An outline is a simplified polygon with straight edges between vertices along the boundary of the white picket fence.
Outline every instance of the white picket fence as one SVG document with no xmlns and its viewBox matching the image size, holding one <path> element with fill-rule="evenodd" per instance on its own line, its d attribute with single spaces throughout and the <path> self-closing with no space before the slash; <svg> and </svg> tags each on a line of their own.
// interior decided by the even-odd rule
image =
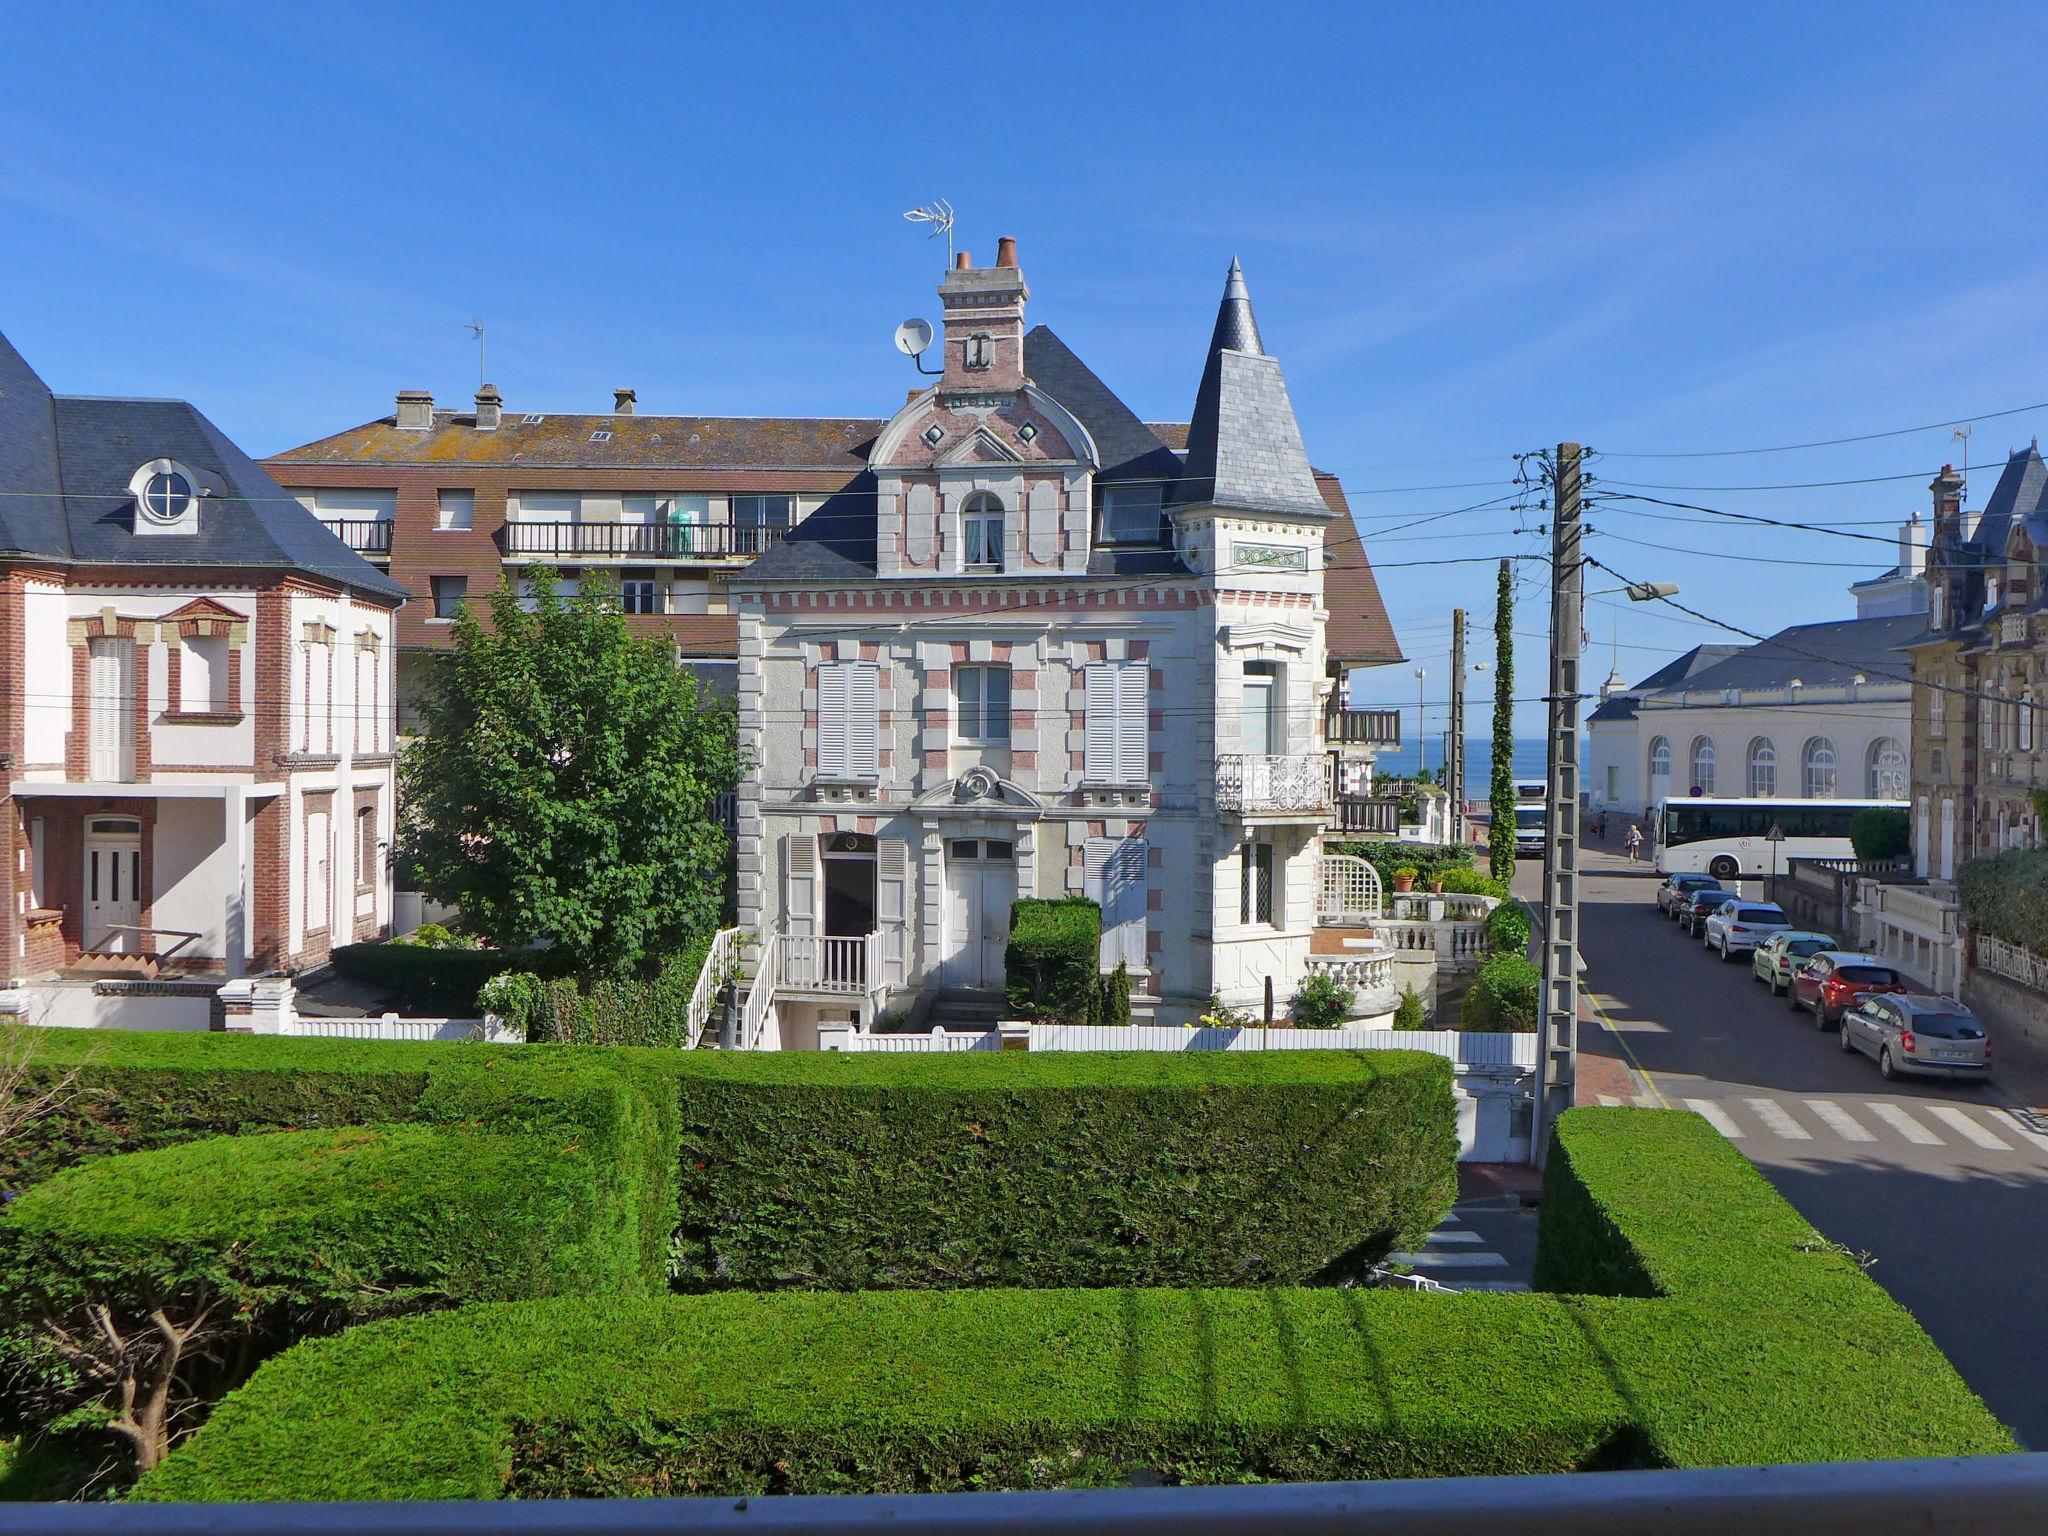
<svg viewBox="0 0 2048 1536">
<path fill-rule="evenodd" d="M 401 1017 L 388 1013 L 380 1017 L 313 1017 L 292 1013 L 282 1019 L 276 1033 L 292 1037 L 421 1042 L 439 1042 L 472 1040 L 496 1044 L 524 1043 L 524 1035 L 506 1027 L 493 1016 L 479 1019 Z"/>
<path fill-rule="evenodd" d="M 1356 1029 L 1242 1028 L 1032 1024 L 1027 1026 L 1030 1051 L 1218 1051 L 1408 1049 L 1437 1054 L 1465 1066 L 1534 1068 L 1536 1061 L 1536 1035 L 1529 1033 Z M 928 1032 L 848 1032 L 836 1048 L 851 1052 L 940 1052 L 1000 1049 L 1002 1031 L 949 1031 L 940 1026 Z"/>
</svg>

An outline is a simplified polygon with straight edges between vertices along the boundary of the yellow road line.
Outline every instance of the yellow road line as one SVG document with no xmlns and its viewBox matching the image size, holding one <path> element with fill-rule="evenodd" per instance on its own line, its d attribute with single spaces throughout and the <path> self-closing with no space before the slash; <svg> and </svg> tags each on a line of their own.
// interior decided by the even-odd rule
<svg viewBox="0 0 2048 1536">
<path fill-rule="evenodd" d="M 1672 1107 L 1653 1077 L 1641 1064 L 1629 1046 L 1624 1036 L 1613 1024 L 1602 1007 L 1598 996 L 1590 986 L 1583 986 L 1582 995 L 1607 1033 L 1619 1046 L 1631 1067 L 1642 1079 L 1656 1099 L 1659 1106 L 1667 1109 Z"/>
</svg>

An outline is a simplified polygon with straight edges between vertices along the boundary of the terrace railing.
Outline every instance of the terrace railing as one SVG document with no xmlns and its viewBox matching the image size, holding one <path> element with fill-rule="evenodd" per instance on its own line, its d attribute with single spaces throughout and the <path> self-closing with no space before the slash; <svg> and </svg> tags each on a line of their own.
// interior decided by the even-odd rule
<svg viewBox="0 0 2048 1536">
<path fill-rule="evenodd" d="M 352 550 L 365 555 L 388 555 L 391 549 L 392 537 L 392 523 L 389 519 L 367 518 L 322 518 L 323 526 Z"/>
<path fill-rule="evenodd" d="M 696 559 L 746 559 L 759 555 L 780 541 L 786 531 L 782 526 L 739 523 L 620 523 L 556 520 L 516 520 L 505 523 L 503 538 L 506 556 L 691 560 Z"/>
<path fill-rule="evenodd" d="M 1229 813 L 1246 814 L 1324 810 L 1330 804 L 1330 772 L 1328 759 L 1320 753 L 1295 754 L 1228 754 L 1217 758 L 1217 808 Z"/>
</svg>

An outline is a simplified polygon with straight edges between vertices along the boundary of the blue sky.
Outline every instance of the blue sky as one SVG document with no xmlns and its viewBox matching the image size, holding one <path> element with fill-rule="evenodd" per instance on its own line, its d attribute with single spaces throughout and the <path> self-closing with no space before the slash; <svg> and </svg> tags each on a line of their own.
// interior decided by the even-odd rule
<svg viewBox="0 0 2048 1536">
<path fill-rule="evenodd" d="M 482 315 L 507 408 L 602 409 L 622 383 L 652 412 L 884 414 L 913 380 L 888 335 L 905 315 L 934 313 L 940 255 L 897 215 L 940 194 L 959 209 L 961 243 L 987 260 L 999 233 L 1017 235 L 1038 321 L 1050 323 L 1146 417 L 1185 418 L 1225 267 L 1242 257 L 1268 347 L 1284 362 L 1313 459 L 1344 475 L 1400 635 L 1440 700 L 1450 608 L 1472 610 L 1477 658 L 1489 654 L 1491 566 L 1409 564 L 1535 550 L 1499 508 L 1397 530 L 1397 524 L 1506 494 L 1515 452 L 1573 437 L 1609 454 L 1594 470 L 1607 481 L 1717 487 L 1903 475 L 1877 484 L 1780 492 L 1695 490 L 1650 493 L 1874 532 L 1926 502 L 1926 473 L 1957 451 L 1947 428 L 1836 449 L 1720 460 L 1620 457 L 1790 443 L 1938 422 L 2047 401 L 2048 223 L 2037 82 L 2048 75 L 2048 12 L 2025 6 L 1404 7 L 478 6 L 17 6 L 8 15 L 9 89 L 0 95 L 0 325 L 59 390 L 189 396 L 260 454 L 384 413 L 400 386 L 465 400 L 476 384 L 474 345 L 449 322 Z M 1628 515 L 1596 508 L 1591 552 L 1633 575 L 1680 581 L 1688 604 L 1756 631 L 1847 614 L 1846 581 L 1888 563 L 1879 545 Z M 1592 609 L 1601 676 L 1612 623 L 1631 678 L 1712 632 L 1668 614 Z M 1970 458 L 1992 466 L 2041 427 L 2048 410 L 1979 424 Z M 1414 703 L 1406 666 L 1360 677 L 1360 699 Z M 1540 693 L 1541 641 L 1520 644 L 1524 696 Z M 1518 630 L 1540 631 L 1543 604 L 1528 586 Z"/>
</svg>

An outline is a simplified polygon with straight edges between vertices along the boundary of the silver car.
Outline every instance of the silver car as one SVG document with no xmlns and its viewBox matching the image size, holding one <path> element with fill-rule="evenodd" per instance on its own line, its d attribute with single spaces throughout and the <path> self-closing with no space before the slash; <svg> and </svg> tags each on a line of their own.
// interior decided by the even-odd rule
<svg viewBox="0 0 2048 1536">
<path fill-rule="evenodd" d="M 1990 1050 L 1987 1032 L 1975 1015 L 1955 999 L 1918 994 L 1881 994 L 1867 997 L 1842 1015 L 1839 1033 L 1842 1051 L 1859 1051 L 1876 1058 L 1881 1075 L 1889 1081 L 1905 1074 L 1983 1080 L 1990 1074 Z"/>
<path fill-rule="evenodd" d="M 1754 902 L 1745 899 L 1724 904 L 1704 920 L 1701 937 L 1703 947 L 1717 950 L 1723 963 L 1731 960 L 1737 953 L 1749 950 L 1772 934 L 1788 930 L 1793 926 L 1782 908 L 1775 904 Z"/>
<path fill-rule="evenodd" d="M 1774 997 L 1789 984 L 1793 971 L 1807 960 L 1821 953 L 1839 948 L 1831 936 L 1814 931 L 1786 930 L 1771 935 L 1755 946 L 1753 952 L 1753 977 L 1767 985 Z"/>
</svg>

